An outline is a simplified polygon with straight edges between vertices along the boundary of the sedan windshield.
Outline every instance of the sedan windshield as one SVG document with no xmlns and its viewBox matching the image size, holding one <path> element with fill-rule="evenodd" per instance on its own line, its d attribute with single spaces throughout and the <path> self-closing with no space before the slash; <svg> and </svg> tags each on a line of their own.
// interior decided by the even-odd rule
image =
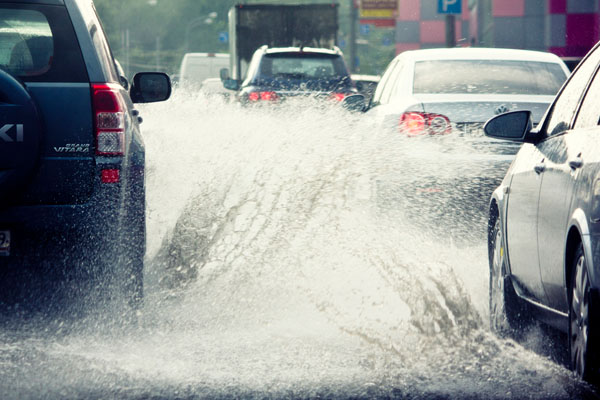
<svg viewBox="0 0 600 400">
<path fill-rule="evenodd" d="M 555 95 L 567 77 L 559 64 L 544 62 L 496 60 L 430 60 L 415 63 L 413 94 L 514 94 L 537 95 Z"/>
</svg>

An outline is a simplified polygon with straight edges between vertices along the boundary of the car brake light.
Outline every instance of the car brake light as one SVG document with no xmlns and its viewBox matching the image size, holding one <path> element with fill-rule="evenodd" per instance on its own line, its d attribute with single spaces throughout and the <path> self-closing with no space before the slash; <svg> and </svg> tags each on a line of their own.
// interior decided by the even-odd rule
<svg viewBox="0 0 600 400">
<path fill-rule="evenodd" d="M 440 114 L 417 112 L 404 112 L 400 118 L 399 125 L 400 131 L 410 136 L 417 136 L 426 134 L 431 135 L 449 134 L 452 130 L 450 120 L 445 116 Z"/>
<path fill-rule="evenodd" d="M 120 93 L 118 84 L 92 84 L 92 96 L 93 110 L 95 122 L 96 146 L 96 154 L 100 155 L 115 156 L 123 155 L 125 146 L 124 133 L 124 116 L 125 108 L 124 101 Z"/>
<path fill-rule="evenodd" d="M 276 93 L 271 91 L 267 91 L 263 92 L 260 92 L 260 94 L 261 100 L 268 101 L 274 101 L 278 99 L 278 97 Z"/>
<path fill-rule="evenodd" d="M 264 101 L 274 101 L 278 100 L 278 96 L 275 92 L 271 91 L 261 91 L 259 92 L 250 92 L 248 95 L 248 100 L 252 102 L 256 102 L 261 100 Z"/>
<path fill-rule="evenodd" d="M 333 93 L 330 95 L 330 99 L 335 100 L 339 102 L 343 101 L 346 96 L 346 94 L 342 93 Z"/>
<path fill-rule="evenodd" d="M 101 179 L 102 183 L 118 183 L 120 179 L 120 170 L 118 169 L 103 169 L 101 172 Z"/>
</svg>

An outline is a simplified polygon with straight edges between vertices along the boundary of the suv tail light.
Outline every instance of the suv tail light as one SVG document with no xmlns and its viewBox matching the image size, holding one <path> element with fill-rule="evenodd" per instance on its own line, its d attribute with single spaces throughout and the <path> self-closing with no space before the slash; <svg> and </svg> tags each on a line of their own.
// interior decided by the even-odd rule
<svg viewBox="0 0 600 400">
<path fill-rule="evenodd" d="M 115 84 L 92 84 L 92 100 L 94 117 L 96 140 L 96 155 L 115 156 L 123 155 L 125 146 L 124 133 L 124 122 L 125 104 L 119 90 L 119 86 Z"/>
<path fill-rule="evenodd" d="M 440 114 L 417 112 L 405 112 L 400 116 L 399 127 L 400 131 L 410 136 L 429 135 L 439 135 L 451 133 L 452 129 L 450 121 L 446 116 Z"/>
<path fill-rule="evenodd" d="M 279 97 L 274 91 L 261 91 L 257 92 L 250 92 L 248 95 L 248 99 L 250 102 L 265 101 L 276 101 L 280 98 Z"/>
</svg>

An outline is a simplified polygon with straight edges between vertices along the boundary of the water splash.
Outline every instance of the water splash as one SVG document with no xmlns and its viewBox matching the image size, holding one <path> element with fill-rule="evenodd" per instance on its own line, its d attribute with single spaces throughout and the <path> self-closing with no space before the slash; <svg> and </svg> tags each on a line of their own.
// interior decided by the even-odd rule
<svg viewBox="0 0 600 400">
<path fill-rule="evenodd" d="M 401 204 L 407 192 L 379 190 L 386 177 L 398 172 L 418 180 L 424 172 L 414 160 L 428 161 L 427 173 L 456 174 L 451 163 L 442 163 L 428 142 L 410 142 L 378 130 L 371 120 L 328 104 L 300 103 L 273 108 L 245 109 L 211 98 L 181 93 L 168 103 L 143 109 L 148 166 L 148 248 L 146 278 L 147 300 L 137 328 L 116 332 L 92 324 L 58 334 L 33 329 L 33 334 L 13 333 L 2 339 L 0 392 L 9 397 L 102 397 L 106 392 L 123 398 L 314 397 L 368 397 L 573 398 L 584 390 L 564 369 L 510 341 L 499 341 L 487 331 L 487 254 L 484 235 L 476 234 L 461 241 L 426 226 L 431 209 L 424 208 L 408 216 Z M 469 203 L 452 215 L 456 224 L 479 224 L 480 220 L 460 220 L 473 209 Z"/>
</svg>

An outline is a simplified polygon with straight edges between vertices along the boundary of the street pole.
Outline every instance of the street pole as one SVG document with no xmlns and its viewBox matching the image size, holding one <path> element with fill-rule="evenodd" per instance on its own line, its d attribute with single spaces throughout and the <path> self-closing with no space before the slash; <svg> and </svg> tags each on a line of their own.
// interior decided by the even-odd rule
<svg viewBox="0 0 600 400">
<path fill-rule="evenodd" d="M 160 37 L 158 36 L 156 36 L 156 57 L 155 61 L 156 67 L 155 65 L 155 70 L 158 71 L 160 70 Z"/>
<path fill-rule="evenodd" d="M 453 14 L 450 14 L 446 15 L 446 47 L 451 48 L 456 46 L 455 20 L 455 16 Z"/>
<path fill-rule="evenodd" d="M 126 57 L 125 64 L 126 62 L 125 72 L 127 77 L 129 77 L 130 71 L 130 30 L 126 28 L 125 33 L 125 49 Z"/>
<path fill-rule="evenodd" d="M 203 24 L 209 25 L 213 23 L 213 21 L 217 16 L 217 12 L 212 12 L 208 14 L 208 15 L 196 18 L 189 22 L 186 28 L 184 41 L 185 51 L 186 53 L 189 52 L 190 38 L 191 29 L 192 29 Z"/>
<path fill-rule="evenodd" d="M 351 73 L 355 73 L 356 71 L 357 48 L 356 43 L 356 39 L 357 35 L 356 28 L 358 17 L 358 9 L 357 5 L 356 0 L 350 0 L 351 13 L 350 36 L 349 44 L 350 46 L 350 67 Z"/>
</svg>

